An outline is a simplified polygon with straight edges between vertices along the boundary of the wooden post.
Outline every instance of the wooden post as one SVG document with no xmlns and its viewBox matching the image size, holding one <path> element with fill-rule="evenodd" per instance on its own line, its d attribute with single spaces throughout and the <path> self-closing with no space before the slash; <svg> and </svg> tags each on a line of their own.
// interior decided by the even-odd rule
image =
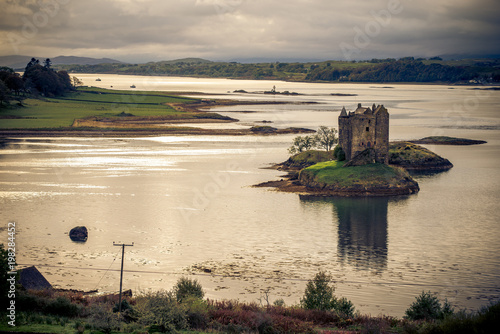
<svg viewBox="0 0 500 334">
<path fill-rule="evenodd" d="M 121 268 L 120 275 L 120 279 L 119 298 L 119 308 L 118 312 L 121 313 L 121 309 L 122 291 L 123 271 L 124 259 L 124 251 L 126 246 L 132 246 L 135 244 L 118 244 L 114 242 L 113 241 L 113 246 L 121 246 L 122 248 Z"/>
</svg>

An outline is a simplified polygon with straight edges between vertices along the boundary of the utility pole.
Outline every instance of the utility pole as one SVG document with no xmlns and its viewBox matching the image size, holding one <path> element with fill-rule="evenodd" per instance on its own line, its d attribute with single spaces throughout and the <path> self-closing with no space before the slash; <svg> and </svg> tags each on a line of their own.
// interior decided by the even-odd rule
<svg viewBox="0 0 500 334">
<path fill-rule="evenodd" d="M 119 299 L 119 313 L 121 313 L 121 309 L 122 291 L 123 271 L 124 259 L 124 251 L 126 246 L 132 246 L 135 244 L 120 244 L 113 242 L 113 246 L 121 246 L 122 248 L 121 268 L 120 276 L 120 280 Z"/>
</svg>

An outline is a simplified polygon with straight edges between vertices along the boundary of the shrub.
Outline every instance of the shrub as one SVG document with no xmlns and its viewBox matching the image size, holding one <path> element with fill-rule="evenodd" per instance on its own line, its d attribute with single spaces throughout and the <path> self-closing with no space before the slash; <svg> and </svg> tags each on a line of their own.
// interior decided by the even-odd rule
<svg viewBox="0 0 500 334">
<path fill-rule="evenodd" d="M 187 309 L 186 313 L 187 317 L 187 321 L 190 328 L 197 329 L 203 329 L 207 328 L 209 320 L 208 314 L 209 306 L 207 302 L 201 299 L 191 296 L 184 300 L 183 303 Z"/>
<path fill-rule="evenodd" d="M 181 277 L 177 282 L 174 288 L 174 292 L 178 302 L 181 302 L 190 296 L 201 299 L 204 297 L 204 292 L 200 283 L 196 279 L 192 280 L 185 277 Z"/>
<path fill-rule="evenodd" d="M 120 319 L 118 314 L 113 312 L 110 306 L 100 304 L 96 304 L 91 307 L 90 314 L 90 323 L 95 330 L 99 330 L 106 334 L 108 334 L 115 330 L 120 328 Z"/>
<path fill-rule="evenodd" d="M 500 302 L 483 307 L 479 311 L 470 313 L 464 311 L 460 311 L 452 315 L 447 317 L 441 322 L 435 325 L 434 332 L 447 333 L 492 333 L 497 332 L 500 325 Z"/>
<path fill-rule="evenodd" d="M 355 309 L 355 308 L 352 302 L 343 296 L 342 298 L 338 299 L 335 304 L 334 306 L 334 310 L 338 312 L 341 316 L 350 318 L 354 317 Z"/>
<path fill-rule="evenodd" d="M 450 304 L 445 300 L 444 304 L 442 305 L 437 297 L 432 295 L 430 291 L 427 292 L 423 291 L 420 295 L 416 297 L 416 299 L 405 312 L 405 317 L 412 320 L 425 320 L 442 319 L 446 316 L 453 314 L 453 310 Z"/>
<path fill-rule="evenodd" d="M 346 158 L 345 153 L 341 146 L 339 145 L 337 145 L 334 149 L 333 154 L 334 158 L 338 161 L 345 161 Z"/>
<path fill-rule="evenodd" d="M 70 317 L 75 317 L 79 315 L 81 308 L 79 305 L 74 304 L 67 298 L 61 296 L 53 300 L 49 300 L 46 305 L 44 311 L 45 312 L 50 314 L 63 316 Z"/>
<path fill-rule="evenodd" d="M 337 299 L 334 294 L 335 288 L 331 285 L 332 277 L 326 273 L 320 271 L 315 276 L 313 280 L 311 280 L 307 283 L 304 295 L 300 302 L 303 308 L 310 310 L 335 311 L 341 316 L 346 317 L 353 317 L 355 309 L 353 303 L 344 297 Z"/>
<path fill-rule="evenodd" d="M 309 322 L 305 322 L 294 318 L 277 315 L 272 315 L 272 325 L 267 326 L 267 333 L 316 333 L 313 329 L 313 324 Z"/>
<path fill-rule="evenodd" d="M 153 292 L 137 298 L 136 308 L 141 315 L 139 321 L 143 324 L 161 332 L 170 332 L 187 328 L 186 310 L 184 306 L 178 303 L 173 293 L 171 292 L 162 290 L 162 291 Z"/>
<path fill-rule="evenodd" d="M 306 287 L 304 296 L 300 301 L 302 306 L 306 309 L 329 310 L 333 309 L 335 305 L 336 301 L 334 294 L 334 287 L 330 284 L 332 279 L 331 276 L 324 272 L 320 272 L 316 274 L 313 280 L 308 281 Z"/>
<path fill-rule="evenodd" d="M 85 325 L 82 321 L 78 320 L 73 324 L 73 329 L 75 329 L 75 333 L 78 334 L 83 334 L 85 330 Z"/>
<path fill-rule="evenodd" d="M 282 298 L 275 300 L 273 303 L 274 306 L 281 307 L 285 307 L 285 301 Z"/>
<path fill-rule="evenodd" d="M 122 312 L 127 310 L 127 309 L 131 308 L 131 307 L 127 300 L 125 299 L 124 298 L 121 302 L 121 310 Z M 113 307 L 113 312 L 119 312 L 120 309 L 119 304 L 120 303 L 116 303 Z"/>
<path fill-rule="evenodd" d="M 139 315 L 137 311 L 135 309 L 128 301 L 124 299 L 121 303 L 121 316 L 123 320 L 127 323 L 135 322 L 139 319 Z M 119 311 L 119 305 L 117 302 L 113 307 L 113 312 L 115 313 Z"/>
</svg>

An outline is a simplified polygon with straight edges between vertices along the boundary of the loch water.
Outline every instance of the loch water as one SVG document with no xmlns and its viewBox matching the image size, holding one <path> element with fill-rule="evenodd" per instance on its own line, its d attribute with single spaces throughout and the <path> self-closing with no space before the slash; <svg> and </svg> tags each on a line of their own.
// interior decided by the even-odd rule
<svg viewBox="0 0 500 334">
<path fill-rule="evenodd" d="M 121 248 L 113 246 L 113 242 L 135 243 L 125 251 L 124 288 L 137 292 L 171 288 L 180 276 L 199 279 L 209 298 L 257 301 L 267 292 L 271 302 L 281 297 L 289 305 L 299 302 L 308 279 L 321 269 L 334 276 L 337 295 L 347 297 L 361 313 L 401 315 L 421 290 L 432 291 L 458 308 L 476 309 L 500 298 L 500 132 L 500 91 L 478 90 L 476 86 L 290 83 L 289 82 L 79 74 L 86 84 L 127 90 L 133 83 L 137 90 L 189 91 L 192 96 L 295 102 L 291 104 L 233 106 L 215 109 L 219 113 L 239 119 L 238 123 L 221 126 L 248 127 L 267 121 L 274 127 L 300 126 L 315 129 L 320 125 L 335 126 L 342 105 L 351 111 L 358 105 L 384 104 L 390 112 L 390 140 L 410 140 L 432 135 L 443 135 L 485 140 L 487 144 L 468 146 L 425 146 L 454 163 L 450 171 L 414 175 L 422 190 L 416 195 L 397 197 L 361 198 L 329 198 L 307 197 L 251 186 L 261 182 L 278 179 L 282 173 L 266 167 L 288 159 L 287 150 L 294 136 L 170 136 L 135 138 L 8 138 L 0 150 L 0 243 L 7 243 L 7 223 L 16 222 L 17 262 L 21 265 L 35 265 L 54 286 L 85 290 L 118 291 Z M 69 229 L 83 224 L 90 230 L 87 243 L 73 243 L 68 236 Z M 270 96 L 259 93 L 274 87 L 279 91 L 289 90 L 303 95 Z M 241 88 L 251 93 L 233 93 Z"/>
</svg>

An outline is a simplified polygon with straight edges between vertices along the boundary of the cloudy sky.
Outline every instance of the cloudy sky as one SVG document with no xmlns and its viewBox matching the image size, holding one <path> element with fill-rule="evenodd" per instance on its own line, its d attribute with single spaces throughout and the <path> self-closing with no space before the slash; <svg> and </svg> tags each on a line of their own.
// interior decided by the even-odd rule
<svg viewBox="0 0 500 334">
<path fill-rule="evenodd" d="M 500 55 L 500 0 L 248 0 L 0 0 L 0 56 L 15 54 L 42 57 L 68 56 L 107 57 L 130 62 L 140 62 L 166 60 L 188 57 L 199 57 L 211 60 L 267 60 L 271 61 L 298 60 L 344 60 L 412 56 L 460 55 Z"/>
</svg>

